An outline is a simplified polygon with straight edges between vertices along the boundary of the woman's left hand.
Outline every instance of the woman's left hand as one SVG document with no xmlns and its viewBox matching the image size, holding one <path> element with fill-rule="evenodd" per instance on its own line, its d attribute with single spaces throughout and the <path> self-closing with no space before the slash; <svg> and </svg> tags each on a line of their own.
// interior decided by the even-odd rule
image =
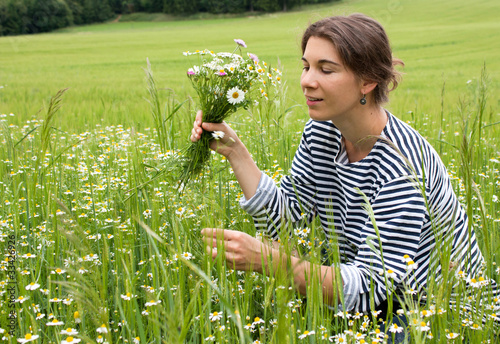
<svg viewBox="0 0 500 344">
<path fill-rule="evenodd" d="M 270 252 L 271 248 L 259 240 L 245 233 L 239 231 L 210 228 L 206 228 L 201 231 L 208 252 L 212 254 L 212 258 L 216 258 L 218 251 L 217 247 L 219 244 L 219 251 L 224 251 L 226 262 L 236 270 L 248 270 L 263 273 L 264 269 L 267 264 L 267 257 Z M 225 247 L 222 250 L 221 244 Z"/>
</svg>

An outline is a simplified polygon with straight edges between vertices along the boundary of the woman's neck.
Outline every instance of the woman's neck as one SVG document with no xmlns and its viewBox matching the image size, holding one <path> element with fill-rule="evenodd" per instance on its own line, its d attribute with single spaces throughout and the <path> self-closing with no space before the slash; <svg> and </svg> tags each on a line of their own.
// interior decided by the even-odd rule
<svg viewBox="0 0 500 344">
<path fill-rule="evenodd" d="M 359 161 L 366 157 L 370 152 L 386 125 L 388 120 L 388 115 L 382 107 L 367 109 L 361 113 L 351 116 L 345 121 L 341 123 L 334 123 L 342 134 L 344 141 L 347 154 L 350 162 L 354 162 Z"/>
</svg>

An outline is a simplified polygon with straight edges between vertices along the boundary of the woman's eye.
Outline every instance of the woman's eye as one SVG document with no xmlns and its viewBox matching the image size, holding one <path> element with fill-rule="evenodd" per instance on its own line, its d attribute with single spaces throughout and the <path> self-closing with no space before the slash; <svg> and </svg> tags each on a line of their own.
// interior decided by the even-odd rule
<svg viewBox="0 0 500 344">
<path fill-rule="evenodd" d="M 303 70 L 306 71 L 310 70 L 309 69 L 309 67 L 307 66 L 303 66 Z"/>
</svg>

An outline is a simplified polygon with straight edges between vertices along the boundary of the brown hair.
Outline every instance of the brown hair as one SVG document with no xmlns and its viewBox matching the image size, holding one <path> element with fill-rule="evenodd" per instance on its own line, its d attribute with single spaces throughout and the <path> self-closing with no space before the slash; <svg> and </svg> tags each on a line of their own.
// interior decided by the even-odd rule
<svg viewBox="0 0 500 344">
<path fill-rule="evenodd" d="M 310 25 L 303 34 L 301 47 L 304 54 L 309 38 L 313 36 L 327 39 L 332 42 L 345 66 L 361 79 L 378 83 L 373 92 L 373 99 L 376 104 L 381 104 L 388 101 L 388 93 L 396 88 L 399 82 L 401 73 L 393 68 L 397 65 L 405 65 L 401 60 L 393 58 L 387 34 L 381 25 L 375 20 L 363 14 L 354 14 L 347 16 L 337 16 L 325 18 Z"/>
</svg>

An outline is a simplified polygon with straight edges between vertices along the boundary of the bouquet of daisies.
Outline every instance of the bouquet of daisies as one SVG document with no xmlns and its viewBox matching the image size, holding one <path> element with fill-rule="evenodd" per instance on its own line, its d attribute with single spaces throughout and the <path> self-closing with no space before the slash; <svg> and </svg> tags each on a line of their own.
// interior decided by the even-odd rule
<svg viewBox="0 0 500 344">
<path fill-rule="evenodd" d="M 278 85 L 281 80 L 281 72 L 276 69 L 270 69 L 265 62 L 261 62 L 255 54 L 248 53 L 243 57 L 242 48 L 246 48 L 245 42 L 235 38 L 236 48 L 233 53 L 225 52 L 215 53 L 209 50 L 190 52 L 184 52 L 185 56 L 197 55 L 201 63 L 188 69 L 187 74 L 199 98 L 200 107 L 203 113 L 202 122 L 221 123 L 230 115 L 240 108 L 247 108 L 252 102 L 256 96 L 268 99 L 269 88 Z M 183 169 L 181 177 L 181 186 L 193 177 L 200 174 L 209 160 L 211 154 L 209 146 L 209 140 L 216 138 L 219 133 L 212 133 L 204 131 L 199 141 L 190 144 L 183 156 Z"/>
</svg>

